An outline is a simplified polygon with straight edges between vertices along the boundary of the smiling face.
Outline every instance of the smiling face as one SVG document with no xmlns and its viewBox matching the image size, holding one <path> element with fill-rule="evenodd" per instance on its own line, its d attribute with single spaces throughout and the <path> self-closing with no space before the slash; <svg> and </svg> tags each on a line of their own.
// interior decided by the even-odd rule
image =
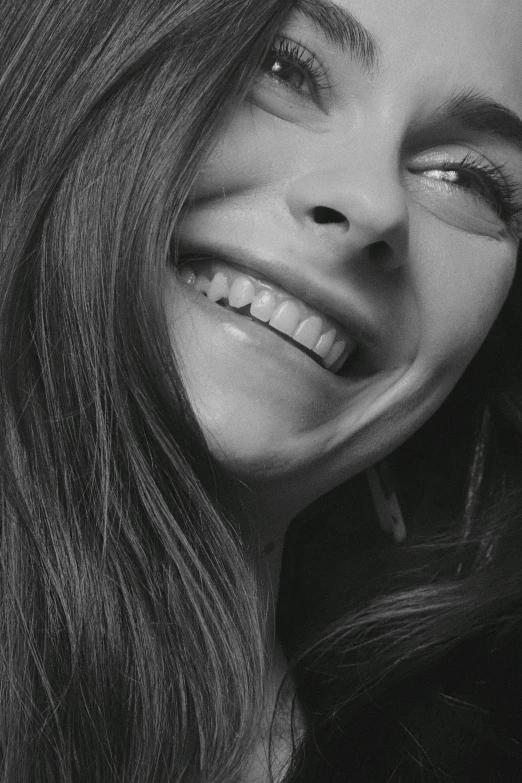
<svg viewBox="0 0 522 783">
<path fill-rule="evenodd" d="M 256 485 L 282 486 L 296 509 L 390 452 L 422 424 L 443 401 L 486 336 L 507 295 L 514 274 L 522 207 L 522 150 L 517 119 L 522 113 L 522 7 L 517 0 L 393 0 L 344 0 L 330 4 L 302 0 L 278 36 L 248 99 L 236 110 L 195 183 L 192 202 L 179 232 L 182 263 L 180 274 L 171 273 L 165 296 L 173 343 L 192 404 L 215 454 L 231 471 Z"/>
</svg>

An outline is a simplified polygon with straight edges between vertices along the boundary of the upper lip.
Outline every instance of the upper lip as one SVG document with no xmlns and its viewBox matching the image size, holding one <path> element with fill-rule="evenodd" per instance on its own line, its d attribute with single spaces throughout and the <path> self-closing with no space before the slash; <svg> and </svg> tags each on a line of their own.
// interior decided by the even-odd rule
<svg viewBox="0 0 522 783">
<path fill-rule="evenodd" d="M 348 285 L 334 289 L 325 275 L 313 279 L 297 264 L 291 265 L 280 259 L 263 257 L 251 250 L 219 242 L 186 244 L 181 241 L 179 245 L 179 258 L 199 257 L 220 259 L 242 269 L 244 273 L 274 283 L 295 297 L 302 300 L 339 323 L 360 344 L 372 345 L 376 342 L 378 330 L 376 325 L 363 310 L 360 299 Z"/>
</svg>

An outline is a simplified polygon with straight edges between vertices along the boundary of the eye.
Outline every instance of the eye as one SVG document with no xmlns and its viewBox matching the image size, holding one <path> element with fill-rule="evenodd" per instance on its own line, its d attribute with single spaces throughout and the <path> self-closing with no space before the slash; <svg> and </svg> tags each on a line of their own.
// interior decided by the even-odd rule
<svg viewBox="0 0 522 783">
<path fill-rule="evenodd" d="M 521 214 L 522 208 L 520 187 L 512 179 L 502 166 L 496 166 L 483 158 L 468 154 L 458 162 L 447 162 L 436 168 L 425 169 L 422 173 L 426 177 L 443 183 L 485 204 L 502 220 L 509 224 L 513 223 Z"/>
<path fill-rule="evenodd" d="M 308 76 L 304 71 L 276 54 L 271 54 L 264 64 L 266 72 L 284 82 L 293 88 L 303 92 L 308 86 Z"/>
<path fill-rule="evenodd" d="M 299 43 L 283 37 L 278 37 L 274 42 L 262 65 L 262 71 L 283 86 L 302 96 L 314 99 L 318 98 L 320 92 L 328 86 L 326 73 L 323 67 L 312 53 Z"/>
</svg>

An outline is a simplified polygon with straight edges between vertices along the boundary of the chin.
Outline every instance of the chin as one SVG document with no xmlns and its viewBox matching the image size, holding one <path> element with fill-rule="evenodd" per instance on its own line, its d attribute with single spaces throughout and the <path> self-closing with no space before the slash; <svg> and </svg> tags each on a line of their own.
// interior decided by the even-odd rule
<svg viewBox="0 0 522 783">
<path fill-rule="evenodd" d="M 211 451 L 222 465 L 241 478 L 262 480 L 290 475 L 305 469 L 310 458 L 305 445 L 312 440 L 315 433 L 325 429 L 343 407 L 316 388 L 315 384 L 305 384 L 287 370 L 278 377 L 267 373 L 267 368 L 258 362 L 248 363 L 240 353 L 219 351 L 214 354 L 220 358 L 214 362 L 202 352 L 200 364 L 191 363 L 184 373 L 185 384 L 191 404 Z"/>
</svg>

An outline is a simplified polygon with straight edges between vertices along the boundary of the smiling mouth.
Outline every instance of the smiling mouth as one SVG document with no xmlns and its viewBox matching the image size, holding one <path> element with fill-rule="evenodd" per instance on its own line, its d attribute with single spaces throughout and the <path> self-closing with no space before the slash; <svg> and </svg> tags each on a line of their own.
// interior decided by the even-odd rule
<svg viewBox="0 0 522 783">
<path fill-rule="evenodd" d="M 242 272 L 232 264 L 221 259 L 205 257 L 184 257 L 178 272 L 179 280 L 207 297 L 211 302 L 231 310 L 269 329 L 305 353 L 330 372 L 337 373 L 356 352 L 356 343 L 343 327 L 332 319 L 274 284 Z"/>
</svg>

